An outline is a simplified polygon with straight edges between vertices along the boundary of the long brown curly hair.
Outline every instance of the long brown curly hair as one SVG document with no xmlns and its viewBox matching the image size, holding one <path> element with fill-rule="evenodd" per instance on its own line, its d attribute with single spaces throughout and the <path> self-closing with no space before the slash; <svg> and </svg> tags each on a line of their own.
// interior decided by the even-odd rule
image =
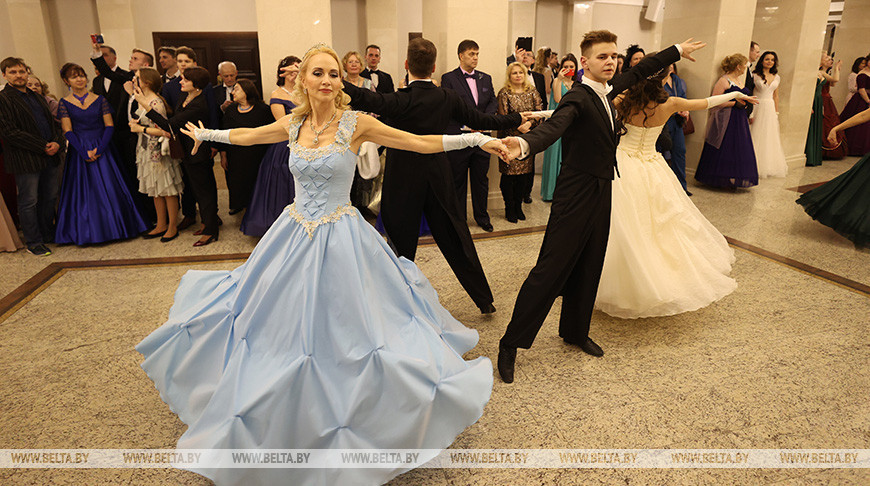
<svg viewBox="0 0 870 486">
<path fill-rule="evenodd" d="M 647 110 L 665 102 L 669 97 L 668 93 L 664 90 L 662 83 L 664 78 L 668 73 L 667 67 L 654 75 L 637 83 L 625 91 L 621 102 L 617 108 L 617 120 L 623 124 L 627 122 L 630 118 L 639 113 L 644 113 L 644 127 L 650 114 Z"/>
</svg>

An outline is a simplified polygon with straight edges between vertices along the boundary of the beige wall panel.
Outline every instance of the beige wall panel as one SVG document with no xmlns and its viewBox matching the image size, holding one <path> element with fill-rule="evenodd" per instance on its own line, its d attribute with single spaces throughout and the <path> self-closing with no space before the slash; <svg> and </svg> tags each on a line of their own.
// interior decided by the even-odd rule
<svg viewBox="0 0 870 486">
<path fill-rule="evenodd" d="M 366 2 L 362 0 L 331 0 L 332 34 L 332 46 L 340 57 L 350 51 L 357 51 L 364 57 L 364 48 L 367 44 L 366 39 Z"/>
<path fill-rule="evenodd" d="M 329 2 L 289 2 L 285 0 L 255 0 L 257 24 L 253 30 L 259 31 L 259 42 L 262 80 L 273 79 L 277 62 L 282 58 L 291 54 L 303 57 L 309 48 L 319 42 L 332 43 L 332 31 L 331 10 Z"/>
<path fill-rule="evenodd" d="M 135 42 L 137 46 L 145 46 L 149 52 L 154 49 L 152 37 L 152 32 L 222 32 L 257 31 L 259 6 L 256 0 L 130 0 L 132 15 L 135 25 Z M 296 16 L 290 10 L 301 10 L 296 4 L 308 5 L 305 3 L 286 0 L 282 2 L 267 2 L 276 6 L 274 12 L 281 15 L 273 17 L 266 13 L 271 25 L 275 25 L 278 33 L 291 35 L 296 27 Z M 271 79 L 274 75 L 273 70 L 278 61 L 263 57 L 261 48 L 261 65 L 268 65 L 268 76 L 262 79 Z"/>
</svg>

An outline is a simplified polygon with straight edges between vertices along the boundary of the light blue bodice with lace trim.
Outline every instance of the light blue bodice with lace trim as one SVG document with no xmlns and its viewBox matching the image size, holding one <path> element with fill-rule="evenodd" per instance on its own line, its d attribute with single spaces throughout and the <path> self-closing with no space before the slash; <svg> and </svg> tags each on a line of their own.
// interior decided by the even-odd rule
<svg viewBox="0 0 870 486">
<path fill-rule="evenodd" d="M 289 167 L 295 182 L 296 201 L 287 208 L 289 216 L 305 227 L 310 237 L 319 225 L 339 220 L 344 215 L 358 216 L 350 203 L 349 195 L 354 176 L 357 157 L 349 148 L 356 125 L 358 113 L 347 109 L 341 116 L 334 142 L 328 145 L 314 149 L 304 147 L 298 144 L 297 140 L 302 121 L 292 123 L 289 127 L 290 152 Z"/>
</svg>

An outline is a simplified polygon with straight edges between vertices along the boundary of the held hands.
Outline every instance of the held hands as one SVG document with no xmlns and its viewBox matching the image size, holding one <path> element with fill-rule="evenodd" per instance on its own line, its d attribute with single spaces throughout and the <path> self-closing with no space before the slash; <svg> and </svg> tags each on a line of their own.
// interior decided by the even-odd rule
<svg viewBox="0 0 870 486">
<path fill-rule="evenodd" d="M 488 142 L 482 146 L 480 148 L 489 153 L 497 156 L 504 159 L 508 152 L 507 148 L 501 140 L 497 139 L 493 139 Z"/>
<path fill-rule="evenodd" d="M 96 161 L 99 157 L 97 153 L 97 148 L 93 148 L 93 149 L 87 151 L 87 157 L 89 157 L 85 160 L 88 162 L 92 162 Z"/>
<path fill-rule="evenodd" d="M 531 128 L 531 121 L 526 121 L 526 122 L 517 127 L 517 130 L 522 133 L 527 133 Z"/>
<path fill-rule="evenodd" d="M 531 111 L 520 112 L 522 119 L 522 125 L 534 120 L 542 118 L 544 116 L 539 113 Z"/>
<path fill-rule="evenodd" d="M 193 148 L 191 151 L 191 155 L 195 155 L 199 148 L 202 143 L 202 139 L 199 136 L 205 128 L 202 122 L 203 121 L 199 121 L 199 128 L 191 122 L 188 122 L 185 127 L 179 131 L 184 134 L 193 139 L 195 143 Z"/>
<path fill-rule="evenodd" d="M 509 162 L 517 158 L 521 155 L 521 149 L 518 137 L 507 137 L 501 140 L 501 141 L 506 149 L 504 154 L 501 155 L 501 159 L 506 162 Z"/>
<path fill-rule="evenodd" d="M 682 51 L 682 57 L 689 60 L 694 62 L 696 60 L 690 55 L 695 51 L 704 48 L 707 44 L 704 42 L 696 41 L 698 42 L 693 42 L 693 38 L 690 38 L 680 44 Z"/>
</svg>

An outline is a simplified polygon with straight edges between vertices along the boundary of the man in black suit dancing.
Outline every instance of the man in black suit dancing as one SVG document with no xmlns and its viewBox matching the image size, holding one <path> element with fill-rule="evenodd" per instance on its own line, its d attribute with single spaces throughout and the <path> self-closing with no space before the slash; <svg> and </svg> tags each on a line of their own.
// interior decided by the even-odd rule
<svg viewBox="0 0 870 486">
<path fill-rule="evenodd" d="M 488 232 L 494 231 L 487 211 L 487 203 L 489 188 L 487 175 L 490 163 L 490 155 L 477 147 L 452 151 L 447 154 L 453 169 L 454 180 L 462 214 L 466 215 L 469 178 L 474 219 L 481 228 Z M 497 110 L 497 102 L 490 75 L 476 70 L 480 48 L 475 41 L 466 39 L 459 43 L 458 50 L 460 66 L 454 70 L 443 75 L 441 79 L 441 87 L 453 90 L 473 108 L 487 114 L 495 114 Z M 452 123 L 446 134 L 461 134 L 462 123 Z"/>
<path fill-rule="evenodd" d="M 645 58 L 627 73 L 614 77 L 617 63 L 616 35 L 607 30 L 587 32 L 581 44 L 581 64 L 584 70 L 583 83 L 577 83 L 562 99 L 552 118 L 525 135 L 505 139 L 512 157 L 525 158 L 543 150 L 561 137 L 563 145 L 563 165 L 557 181 L 549 220 L 537 263 L 521 287 L 510 322 L 500 343 L 497 367 L 504 382 L 512 383 L 517 348 L 530 348 L 557 296 L 563 295 L 559 333 L 566 343 L 576 345 L 592 356 L 603 356 L 602 349 L 587 336 L 604 259 L 610 227 L 611 196 L 620 126 L 611 100 L 627 88 L 684 57 L 691 59 L 690 53 L 706 44 L 687 41 Z"/>
<path fill-rule="evenodd" d="M 493 296 L 477 254 L 466 222 L 465 213 L 460 211 L 449 163 L 444 153 L 426 155 L 388 148 L 384 176 L 381 213 L 387 234 L 398 255 L 414 261 L 417 245 L 421 214 L 425 215 L 435 241 L 460 283 L 483 314 L 494 313 Z M 437 52 L 433 42 L 418 37 L 409 42 L 406 64 L 409 75 L 409 86 L 391 94 L 374 93 L 345 82 L 344 90 L 351 98 L 351 105 L 354 109 L 376 113 L 384 117 L 391 126 L 416 134 L 443 134 L 453 120 L 478 129 L 500 129 L 516 127 L 525 121 L 520 114 L 500 115 L 487 115 L 473 108 L 452 91 L 436 87 L 430 77 L 434 71 Z"/>
</svg>

